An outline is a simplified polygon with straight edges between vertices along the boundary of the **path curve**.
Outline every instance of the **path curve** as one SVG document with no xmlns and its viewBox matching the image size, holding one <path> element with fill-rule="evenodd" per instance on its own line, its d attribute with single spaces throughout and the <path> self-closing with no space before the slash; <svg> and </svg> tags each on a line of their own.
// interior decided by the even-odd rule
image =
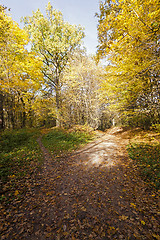
<svg viewBox="0 0 160 240">
<path fill-rule="evenodd" d="M 45 210 L 55 209 L 53 220 L 54 224 L 54 228 L 49 231 L 50 239 L 109 239 L 154 239 L 154 236 L 158 236 L 158 216 L 154 209 L 156 205 L 152 206 L 153 198 L 148 197 L 147 188 L 141 179 L 137 176 L 137 172 L 130 166 L 130 162 L 124 147 L 124 143 L 120 137 L 116 137 L 112 132 L 104 134 L 100 139 L 88 144 L 83 148 L 68 157 L 63 158 L 56 162 L 50 159 L 47 160 L 48 168 L 47 172 L 48 176 L 47 187 L 50 192 L 49 194 L 51 203 L 54 198 L 53 204 Z M 46 239 L 43 232 L 39 232 L 38 239 Z M 48 218 L 51 219 L 51 212 L 48 210 Z M 44 153 L 44 146 L 40 143 L 41 148 Z M 53 177 L 57 180 L 53 183 Z M 54 192 L 54 197 L 52 192 Z"/>
<path fill-rule="evenodd" d="M 160 231 L 159 226 L 159 217 L 158 198 L 157 194 L 152 192 L 148 187 L 140 178 L 132 162 L 128 157 L 125 148 L 127 141 L 121 138 L 121 135 L 111 129 L 103 136 L 68 156 L 61 158 L 54 158 L 43 145 L 39 137 L 38 142 L 44 156 L 44 167 L 37 177 L 36 185 L 30 186 L 30 192 L 26 192 L 26 196 L 19 206 L 19 209 L 12 218 L 12 224 L 10 224 L 10 232 L 1 239 L 13 240 L 15 239 L 26 240 L 61 240 L 65 239 L 70 240 L 108 240 L 106 239 L 116 240 L 120 239 L 125 240 L 151 240 L 155 239 L 159 240 Z"/>
</svg>

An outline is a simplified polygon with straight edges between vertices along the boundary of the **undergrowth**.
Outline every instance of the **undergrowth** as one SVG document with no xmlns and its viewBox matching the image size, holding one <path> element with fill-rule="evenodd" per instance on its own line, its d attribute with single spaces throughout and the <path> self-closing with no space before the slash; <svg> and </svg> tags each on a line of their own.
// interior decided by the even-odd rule
<svg viewBox="0 0 160 240">
<path fill-rule="evenodd" d="M 43 136 L 42 141 L 45 147 L 49 149 L 50 152 L 55 156 L 62 155 L 76 149 L 80 146 L 92 140 L 94 135 L 93 132 L 82 131 L 79 129 L 73 131 L 69 131 L 55 128 L 50 132 Z"/>
<path fill-rule="evenodd" d="M 0 193 L 1 195 L 0 200 L 6 204 L 12 202 L 16 198 L 23 198 L 23 194 L 27 191 L 28 187 L 35 183 L 36 185 L 35 173 L 41 167 L 43 157 L 42 156 L 41 151 L 36 140 L 40 134 L 40 130 L 36 129 L 23 129 L 17 130 L 7 131 L 3 132 L 0 137 L 0 173 L 1 179 L 0 184 L 2 189 Z M 67 130 L 63 130 L 58 128 L 55 128 L 44 135 L 42 139 L 43 144 L 49 149 L 54 156 L 60 156 L 73 150 L 77 148 L 77 147 L 86 143 L 92 139 L 93 135 L 91 131 L 85 129 L 79 128 Z"/>
<path fill-rule="evenodd" d="M 33 173 L 41 166 L 42 160 L 41 153 L 38 144 L 36 140 L 39 134 L 39 130 L 20 129 L 22 130 L 17 130 L 7 131 L 1 134 L 0 139 L 0 165 L 1 187 L 2 191 L 1 192 L 1 201 L 10 201 L 19 196 L 25 191 L 25 180 L 30 178 Z"/>
<path fill-rule="evenodd" d="M 133 143 L 128 146 L 128 151 L 130 158 L 134 160 L 136 165 L 137 165 L 140 170 L 141 175 L 145 181 L 152 185 L 153 186 L 157 189 L 159 189 L 160 187 L 160 144 L 154 144 L 136 143 L 133 144 Z"/>
</svg>

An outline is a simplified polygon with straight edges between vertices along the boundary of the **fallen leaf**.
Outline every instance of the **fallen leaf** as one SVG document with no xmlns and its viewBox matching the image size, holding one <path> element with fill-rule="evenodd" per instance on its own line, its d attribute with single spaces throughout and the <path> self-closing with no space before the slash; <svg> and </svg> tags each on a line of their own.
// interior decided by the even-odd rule
<svg viewBox="0 0 160 240">
<path fill-rule="evenodd" d="M 143 221 L 140 222 L 142 223 L 140 224 L 145 225 L 145 222 Z"/>
<path fill-rule="evenodd" d="M 160 236 L 155 234 L 151 235 L 158 240 L 160 240 Z"/>
<path fill-rule="evenodd" d="M 123 220 L 127 220 L 128 218 L 128 216 L 123 215 L 119 217 L 119 218 Z"/>
<path fill-rule="evenodd" d="M 19 191 L 17 189 L 14 194 L 16 197 L 19 193 Z"/>
</svg>

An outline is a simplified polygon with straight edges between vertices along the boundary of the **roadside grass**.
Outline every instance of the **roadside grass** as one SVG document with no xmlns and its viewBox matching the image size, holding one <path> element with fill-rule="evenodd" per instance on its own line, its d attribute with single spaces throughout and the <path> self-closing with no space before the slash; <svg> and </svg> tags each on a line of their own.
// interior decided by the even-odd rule
<svg viewBox="0 0 160 240">
<path fill-rule="evenodd" d="M 140 131 L 139 134 L 135 135 L 134 138 L 130 138 L 130 143 L 127 148 L 128 152 L 130 158 L 134 160 L 134 162 L 140 171 L 140 173 L 143 179 L 157 190 L 160 189 L 160 142 L 159 140 L 160 134 L 153 131 L 143 132 L 145 131 Z"/>
<path fill-rule="evenodd" d="M 66 130 L 58 128 L 48 129 L 27 129 L 13 130 L 2 132 L 0 138 L 0 178 L 1 176 L 0 185 L 0 201 L 4 204 L 9 204 L 15 199 L 23 199 L 25 193 L 31 186 L 36 185 L 36 173 L 40 169 L 43 162 L 42 154 L 37 141 L 38 136 L 43 135 L 42 140 L 45 147 L 56 157 L 61 156 L 76 149 L 80 146 L 88 142 L 93 139 L 94 134 L 91 130 L 81 126 L 79 126 L 72 129 Z"/>
<path fill-rule="evenodd" d="M 67 131 L 67 130 L 62 129 L 58 128 L 55 128 L 48 133 L 43 136 L 42 138 L 42 142 L 47 149 L 56 157 L 61 156 L 70 152 L 77 149 L 78 147 L 82 146 L 87 143 L 93 139 L 94 135 L 93 131 L 87 131 L 87 129 L 83 128 L 82 129 L 78 128 L 74 128 L 73 131 L 71 129 Z"/>
<path fill-rule="evenodd" d="M 1 194 L 0 201 L 7 203 L 18 197 L 20 198 L 22 194 L 26 191 L 28 185 L 31 177 L 33 173 L 35 173 L 42 163 L 41 151 L 36 140 L 39 135 L 39 130 L 31 129 L 23 129 L 17 130 L 7 131 L 3 132 L 0 137 L 0 174 L 1 180 L 0 184 L 2 189 Z"/>
</svg>

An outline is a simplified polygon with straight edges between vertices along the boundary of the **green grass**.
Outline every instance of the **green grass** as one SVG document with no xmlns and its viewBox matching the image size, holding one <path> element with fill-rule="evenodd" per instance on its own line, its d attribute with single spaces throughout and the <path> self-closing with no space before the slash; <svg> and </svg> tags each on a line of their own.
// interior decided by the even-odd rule
<svg viewBox="0 0 160 240">
<path fill-rule="evenodd" d="M 26 145 L 26 144 L 35 133 L 35 132 L 27 130 L 27 129 L 26 129 L 17 130 L 7 131 L 3 133 L 2 134 L 0 138 L 0 152 L 9 152 L 17 148 L 22 148 L 20 147 Z"/>
<path fill-rule="evenodd" d="M 1 179 L 0 183 L 2 190 L 0 199 L 4 204 L 11 203 L 13 199 L 18 198 L 22 198 L 26 195 L 23 194 L 27 191 L 28 185 L 32 185 L 34 180 L 36 184 L 36 174 L 34 174 L 41 166 L 43 157 L 40 149 L 38 144 L 36 140 L 40 134 L 40 130 L 36 129 L 23 129 L 17 130 L 7 131 L 3 132 L 0 137 L 0 175 Z M 56 128 L 43 136 L 42 141 L 45 146 L 49 149 L 54 156 L 60 156 L 65 154 L 69 152 L 86 143 L 92 139 L 93 134 L 88 132 L 83 129 L 80 129 L 72 131 L 70 133 L 64 130 Z"/>
<path fill-rule="evenodd" d="M 61 155 L 71 152 L 71 151 L 76 149 L 80 146 L 88 142 L 93 139 L 93 133 L 91 133 L 84 131 L 78 131 L 68 132 L 64 130 L 60 129 L 55 129 L 43 136 L 42 141 L 45 147 L 49 149 L 49 150 L 54 156 Z"/>
<path fill-rule="evenodd" d="M 135 144 L 130 144 L 130 146 L 128 148 L 128 152 L 131 159 L 133 159 L 140 170 L 141 175 L 145 181 L 149 183 L 157 189 L 159 189 L 160 187 L 160 144 L 150 144 L 139 143 Z"/>
<path fill-rule="evenodd" d="M 20 129 L 22 130 L 16 130 L 4 132 L 0 137 L 0 171 L 1 183 L 2 187 L 1 200 L 11 199 L 13 196 L 17 195 L 18 192 L 15 193 L 16 189 L 21 189 L 22 192 L 24 187 L 22 182 L 25 182 L 25 179 L 29 179 L 34 172 L 41 166 L 42 161 L 41 152 L 39 148 L 38 144 L 36 140 L 39 134 L 39 130 Z"/>
</svg>

